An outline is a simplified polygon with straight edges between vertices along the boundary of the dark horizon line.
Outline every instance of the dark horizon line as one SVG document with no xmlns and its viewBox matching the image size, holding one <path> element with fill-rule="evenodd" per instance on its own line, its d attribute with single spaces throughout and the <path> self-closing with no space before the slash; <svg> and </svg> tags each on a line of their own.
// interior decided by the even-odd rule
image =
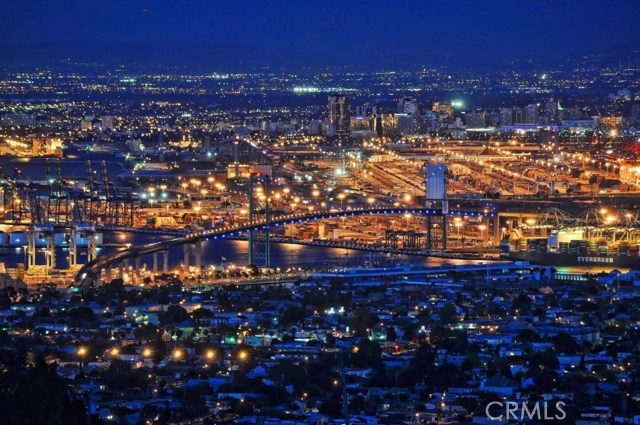
<svg viewBox="0 0 640 425">
<path fill-rule="evenodd" d="M 495 57 L 485 57 L 479 54 L 473 56 L 457 53 L 423 53 L 371 54 L 363 51 L 356 55 L 344 52 L 327 53 L 318 51 L 304 52 L 297 49 L 276 46 L 268 48 L 236 42 L 218 42 L 183 40 L 160 41 L 146 40 L 111 41 L 102 39 L 80 40 L 52 40 L 17 42 L 0 42 L 0 48 L 4 53 L 0 58 L 0 65 L 11 65 L 44 66 L 70 59 L 75 62 L 90 62 L 105 66 L 120 65 L 123 61 L 136 66 L 171 67 L 179 66 L 196 68 L 235 65 L 240 69 L 262 67 L 283 68 L 370 67 L 384 67 L 390 65 L 413 69 L 426 66 L 455 66 L 465 70 L 488 70 L 508 63 L 521 62 L 557 64 L 574 59 L 581 59 L 587 56 L 613 55 L 625 52 L 640 50 L 640 39 L 619 43 L 606 50 L 594 50 L 590 52 L 577 52 L 573 55 L 558 57 L 541 57 L 537 55 L 527 55 Z M 99 46 L 104 50 L 101 55 L 91 49 L 83 49 L 91 46 Z M 228 61 L 222 64 L 216 55 L 227 55 Z M 131 50 L 143 46 L 148 48 L 142 52 Z M 166 62 L 159 61 L 159 55 L 165 55 Z"/>
</svg>

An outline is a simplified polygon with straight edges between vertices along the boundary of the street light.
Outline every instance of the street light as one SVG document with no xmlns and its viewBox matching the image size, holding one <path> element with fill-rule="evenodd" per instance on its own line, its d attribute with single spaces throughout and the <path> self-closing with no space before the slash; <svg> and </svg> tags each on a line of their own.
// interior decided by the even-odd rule
<svg viewBox="0 0 640 425">
<path fill-rule="evenodd" d="M 208 361 L 212 361 L 215 357 L 215 351 L 212 349 L 208 349 L 206 353 L 206 358 Z"/>
<path fill-rule="evenodd" d="M 152 350 L 148 348 L 145 348 L 142 353 L 143 357 L 147 358 L 151 357 L 152 353 Z"/>
<path fill-rule="evenodd" d="M 340 193 L 339 195 L 338 193 L 338 198 L 340 201 L 340 206 L 342 210 L 343 207 L 343 200 L 345 199 L 345 195 L 344 193 Z"/>
<path fill-rule="evenodd" d="M 457 231 L 457 235 L 460 236 L 460 227 L 462 226 L 462 222 L 461 224 L 460 220 L 455 220 L 454 226 L 456 227 Z"/>
<path fill-rule="evenodd" d="M 84 366 L 83 365 L 84 358 L 87 354 L 88 353 L 88 349 L 85 347 L 79 347 L 77 351 L 77 355 L 79 356 L 80 360 L 80 367 Z"/>
<path fill-rule="evenodd" d="M 175 349 L 173 353 L 173 358 L 176 360 L 180 360 L 182 358 L 183 354 L 182 350 L 178 349 Z"/>
<path fill-rule="evenodd" d="M 481 232 L 481 237 L 483 245 L 484 243 L 484 232 L 486 229 L 486 225 L 482 224 L 477 227 L 479 228 Z"/>
</svg>

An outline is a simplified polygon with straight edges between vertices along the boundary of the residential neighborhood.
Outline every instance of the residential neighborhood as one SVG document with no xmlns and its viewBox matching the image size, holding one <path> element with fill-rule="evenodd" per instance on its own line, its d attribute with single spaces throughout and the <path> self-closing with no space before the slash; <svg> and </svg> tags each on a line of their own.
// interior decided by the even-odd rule
<svg viewBox="0 0 640 425">
<path fill-rule="evenodd" d="M 399 274 L 380 280 L 325 277 L 326 271 L 301 280 L 275 285 L 220 285 L 197 289 L 167 275 L 162 285 L 125 286 L 120 279 L 84 293 L 43 285 L 32 291 L 5 286 L 0 296 L 0 363 L 4 387 L 17 385 L 19 403 L 39 398 L 57 400 L 50 414 L 90 417 L 91 423 L 120 424 L 212 423 L 245 424 L 345 424 L 384 424 L 509 423 L 515 420 L 485 407 L 510 403 L 563 402 L 565 419 L 580 425 L 640 422 L 640 385 L 638 381 L 640 304 L 633 278 L 617 272 L 586 277 L 578 282 L 521 279 L 490 282 L 471 273 L 447 272 L 445 277 L 407 280 Z M 27 378 L 21 374 L 20 357 L 25 354 L 32 367 Z M 354 270 L 335 270 L 335 276 L 357 275 Z M 43 385 L 41 376 L 56 376 Z M 45 407 L 34 402 L 34 414 Z"/>
</svg>

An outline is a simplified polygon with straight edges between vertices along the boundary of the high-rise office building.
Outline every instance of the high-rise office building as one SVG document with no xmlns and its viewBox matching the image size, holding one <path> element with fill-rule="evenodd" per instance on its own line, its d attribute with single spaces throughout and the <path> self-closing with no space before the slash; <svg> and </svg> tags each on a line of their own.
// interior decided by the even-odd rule
<svg viewBox="0 0 640 425">
<path fill-rule="evenodd" d="M 502 107 L 504 108 L 500 108 L 500 126 L 511 126 L 513 123 L 513 109 L 511 108 L 506 108 Z"/>
<path fill-rule="evenodd" d="M 537 124 L 538 120 L 539 110 L 539 105 L 537 104 L 530 104 L 526 106 L 525 107 L 525 118 L 524 123 L 529 124 Z"/>
<path fill-rule="evenodd" d="M 412 114 L 402 113 L 396 113 L 395 116 L 397 121 L 397 125 L 398 131 L 402 134 L 410 135 L 415 134 L 416 128 L 416 122 L 414 117 Z"/>
<path fill-rule="evenodd" d="M 544 112 L 549 122 L 556 122 L 558 118 L 559 104 L 555 99 L 551 98 L 546 102 L 545 103 L 544 108 Z"/>
<path fill-rule="evenodd" d="M 450 104 L 446 102 L 444 103 L 434 102 L 432 107 L 432 111 L 437 113 L 438 115 L 443 116 L 449 116 L 453 115 L 453 109 L 451 105 Z"/>
<path fill-rule="evenodd" d="M 403 114 L 410 114 L 415 115 L 419 114 L 419 106 L 418 101 L 414 98 L 408 97 L 404 97 L 398 102 L 397 107 L 397 112 Z"/>
<path fill-rule="evenodd" d="M 328 97 L 328 104 L 329 122 L 336 127 L 337 132 L 344 132 L 348 130 L 348 103 L 346 95 L 333 95 Z"/>
<path fill-rule="evenodd" d="M 432 111 L 426 111 L 424 114 L 423 119 L 423 123 L 426 131 L 429 132 L 434 132 L 438 130 L 438 128 L 439 118 L 437 113 Z"/>
<path fill-rule="evenodd" d="M 366 102 L 365 104 L 356 106 L 356 117 L 369 117 L 374 116 L 378 113 L 378 109 L 376 105 L 370 102 Z"/>
<path fill-rule="evenodd" d="M 398 102 L 396 115 L 398 119 L 398 125 L 399 131 L 403 134 L 415 134 L 419 126 L 420 113 L 418 100 L 410 97 L 404 97 Z"/>
<path fill-rule="evenodd" d="M 514 107 L 513 110 L 512 120 L 513 124 L 522 124 L 526 123 L 525 112 L 523 108 L 518 107 Z"/>
</svg>

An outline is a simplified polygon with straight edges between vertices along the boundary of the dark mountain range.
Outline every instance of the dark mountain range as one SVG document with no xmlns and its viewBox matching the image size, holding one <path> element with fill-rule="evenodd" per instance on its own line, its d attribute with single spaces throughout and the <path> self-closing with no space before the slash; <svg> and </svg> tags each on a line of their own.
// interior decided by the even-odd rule
<svg viewBox="0 0 640 425">
<path fill-rule="evenodd" d="M 388 52 L 364 53 L 356 55 L 327 54 L 314 51 L 311 47 L 305 52 L 280 49 L 269 49 L 237 44 L 214 44 L 187 42 L 127 42 L 84 41 L 80 42 L 50 42 L 23 44 L 0 44 L 0 66 L 25 68 L 65 66 L 82 63 L 111 67 L 123 65 L 129 67 L 145 69 L 156 69 L 176 68 L 190 70 L 241 72 L 270 69 L 295 71 L 306 70 L 314 71 L 332 67 L 350 67 L 356 70 L 410 70 L 425 66 L 441 66 L 454 67 L 460 70 L 489 71 L 506 66 L 504 61 L 486 60 L 480 52 L 476 55 L 451 53 L 443 55 L 423 53 L 404 55 Z M 563 60 L 544 60 L 536 58 L 517 58 L 507 62 L 520 68 L 528 64 L 557 63 L 568 60 L 572 62 L 583 62 L 636 64 L 640 62 L 640 41 L 623 44 L 602 52 L 580 53 Z"/>
</svg>

